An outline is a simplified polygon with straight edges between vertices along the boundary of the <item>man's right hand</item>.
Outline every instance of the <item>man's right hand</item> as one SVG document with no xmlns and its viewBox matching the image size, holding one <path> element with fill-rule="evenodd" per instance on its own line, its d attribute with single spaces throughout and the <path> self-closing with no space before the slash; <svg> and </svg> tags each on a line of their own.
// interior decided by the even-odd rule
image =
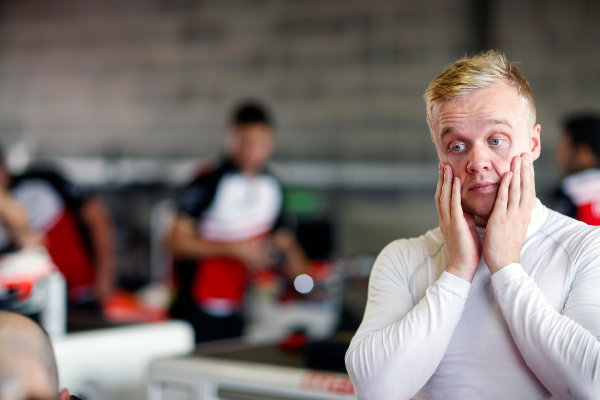
<svg viewBox="0 0 600 400">
<path fill-rule="evenodd" d="M 261 237 L 239 242 L 231 243 L 227 245 L 229 248 L 229 254 L 243 262 L 252 270 L 259 270 L 264 269 L 273 264 L 273 256 L 271 251 L 269 251 L 268 238 Z"/>
<path fill-rule="evenodd" d="M 481 242 L 476 230 L 473 216 L 463 211 L 461 203 L 461 184 L 458 177 L 454 177 L 450 166 L 440 163 L 439 177 L 435 197 L 440 226 L 444 239 L 448 256 L 448 263 L 445 271 L 471 282 L 478 266 L 481 254 Z"/>
</svg>

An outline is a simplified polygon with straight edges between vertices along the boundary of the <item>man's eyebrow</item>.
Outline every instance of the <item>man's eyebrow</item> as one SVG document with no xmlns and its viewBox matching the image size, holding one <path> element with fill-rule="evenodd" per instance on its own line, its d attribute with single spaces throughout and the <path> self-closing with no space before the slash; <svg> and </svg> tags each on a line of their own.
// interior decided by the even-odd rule
<svg viewBox="0 0 600 400">
<path fill-rule="evenodd" d="M 443 129 L 440 134 L 440 139 L 441 141 L 444 137 L 446 135 L 452 132 L 453 131 L 453 127 L 449 126 Z"/>
<path fill-rule="evenodd" d="M 512 129 L 512 125 L 511 124 L 508 120 L 504 119 L 493 119 L 486 121 L 486 124 L 491 125 L 505 125 Z"/>
</svg>

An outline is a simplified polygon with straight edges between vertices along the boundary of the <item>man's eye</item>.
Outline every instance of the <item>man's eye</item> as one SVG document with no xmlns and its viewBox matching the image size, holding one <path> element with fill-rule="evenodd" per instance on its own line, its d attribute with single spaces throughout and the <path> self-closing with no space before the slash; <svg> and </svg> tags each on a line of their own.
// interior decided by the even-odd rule
<svg viewBox="0 0 600 400">
<path fill-rule="evenodd" d="M 491 145 L 496 146 L 500 145 L 503 141 L 502 139 L 496 138 L 492 138 L 494 139 L 490 139 L 490 141 L 489 141 Z"/>
<path fill-rule="evenodd" d="M 465 144 L 457 144 L 450 146 L 449 151 L 454 152 L 459 152 L 463 151 L 466 147 Z"/>
</svg>

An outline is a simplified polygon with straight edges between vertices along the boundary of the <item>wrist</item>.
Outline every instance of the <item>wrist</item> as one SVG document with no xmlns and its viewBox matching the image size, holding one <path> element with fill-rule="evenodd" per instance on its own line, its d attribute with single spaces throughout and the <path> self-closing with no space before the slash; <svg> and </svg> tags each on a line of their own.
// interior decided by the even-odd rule
<svg viewBox="0 0 600 400">
<path fill-rule="evenodd" d="M 520 257 L 516 256 L 517 257 L 504 257 L 497 259 L 491 259 L 489 260 L 484 258 L 490 272 L 492 274 L 502 269 L 508 265 L 515 263 L 520 263 Z M 492 257 L 487 257 L 490 258 Z"/>
<path fill-rule="evenodd" d="M 465 268 L 461 268 L 457 266 L 449 264 L 446 268 L 446 271 L 451 274 L 464 280 L 468 282 L 471 282 L 474 276 L 475 270 L 466 270 Z"/>
</svg>

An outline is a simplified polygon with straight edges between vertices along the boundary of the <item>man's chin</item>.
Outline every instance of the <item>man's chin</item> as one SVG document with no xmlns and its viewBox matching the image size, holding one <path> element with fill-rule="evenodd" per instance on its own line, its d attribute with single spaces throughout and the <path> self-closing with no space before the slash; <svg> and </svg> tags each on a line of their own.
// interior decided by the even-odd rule
<svg viewBox="0 0 600 400">
<path fill-rule="evenodd" d="M 472 215 L 478 219 L 487 221 L 491 214 L 493 210 L 494 205 L 494 201 L 479 201 L 477 202 L 463 201 L 462 204 L 463 211 Z"/>
</svg>

